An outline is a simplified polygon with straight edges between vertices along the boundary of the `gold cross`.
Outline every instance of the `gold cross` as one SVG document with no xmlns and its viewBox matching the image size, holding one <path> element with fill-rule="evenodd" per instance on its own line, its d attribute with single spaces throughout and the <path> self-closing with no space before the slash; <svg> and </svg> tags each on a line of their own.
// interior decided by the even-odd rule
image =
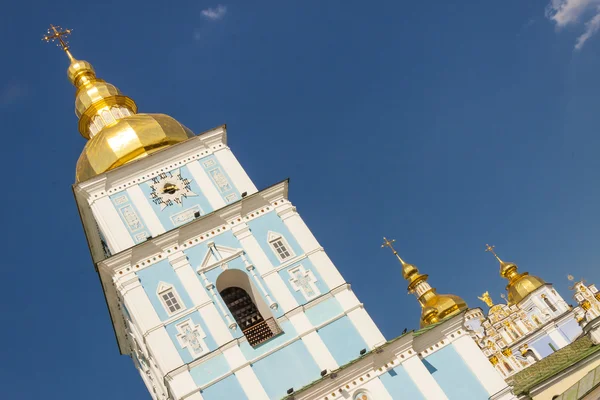
<svg viewBox="0 0 600 400">
<path fill-rule="evenodd" d="M 497 256 L 494 250 L 495 246 L 491 246 L 488 244 L 486 244 L 486 250 L 484 251 L 489 252 L 490 252 L 495 256 Z"/>
<path fill-rule="evenodd" d="M 389 247 L 394 253 L 395 255 L 396 251 L 391 244 L 395 242 L 395 239 L 389 240 L 385 237 L 383 237 L 384 242 L 381 246 L 382 248 L 387 247 Z"/>
<path fill-rule="evenodd" d="M 69 50 L 69 45 L 66 39 L 73 31 L 70 29 L 64 29 L 59 26 L 55 26 L 51 24 L 49 29 L 47 31 L 47 35 L 43 36 L 42 40 L 49 42 L 54 42 L 58 40 L 57 46 L 62 48 L 66 52 L 70 59 L 74 59 L 73 58 Z"/>
</svg>

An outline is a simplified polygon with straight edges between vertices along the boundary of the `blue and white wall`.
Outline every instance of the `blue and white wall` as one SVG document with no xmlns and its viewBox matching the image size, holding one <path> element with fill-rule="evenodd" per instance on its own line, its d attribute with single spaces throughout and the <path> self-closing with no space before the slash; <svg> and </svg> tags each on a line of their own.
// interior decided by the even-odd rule
<svg viewBox="0 0 600 400">
<path fill-rule="evenodd" d="M 193 146 L 183 143 L 84 183 L 81 193 L 114 255 L 98 264 L 122 351 L 131 354 L 151 392 L 164 382 L 169 384 L 161 390 L 167 391 L 176 399 L 210 399 L 228 398 L 269 399 L 283 397 L 290 387 L 300 388 L 318 378 L 322 370 L 332 370 L 356 358 L 362 349 L 370 350 L 386 341 L 363 307 L 289 201 L 286 182 L 258 192 L 228 148 L 219 142 L 225 134 L 209 133 L 210 140 L 200 140 Z M 274 318 L 283 333 L 256 347 L 250 346 L 219 294 L 219 284 L 242 276 L 263 316 Z M 188 194 L 178 203 L 165 207 L 156 201 L 155 182 L 176 177 L 187 185 Z M 272 238 L 283 238 L 291 255 L 282 260 L 271 244 Z M 160 296 L 167 291 L 177 300 L 177 309 L 170 309 Z M 199 210 L 201 218 L 193 217 Z"/>
</svg>

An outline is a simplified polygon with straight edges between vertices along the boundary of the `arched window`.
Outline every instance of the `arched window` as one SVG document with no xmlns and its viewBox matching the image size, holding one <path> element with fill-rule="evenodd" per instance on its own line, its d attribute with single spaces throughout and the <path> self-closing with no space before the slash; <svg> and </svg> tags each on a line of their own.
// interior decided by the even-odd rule
<svg viewBox="0 0 600 400">
<path fill-rule="evenodd" d="M 373 399 L 370 395 L 370 394 L 364 391 L 360 391 L 354 395 L 353 400 L 373 400 Z"/>
<path fill-rule="evenodd" d="M 261 293 L 256 290 L 255 286 L 251 283 L 247 274 L 241 270 L 230 269 L 222 273 L 217 280 L 217 288 L 225 304 L 251 346 L 255 347 L 264 342 L 281 333 L 282 331 L 273 316 L 270 309 L 266 304 Z"/>
<path fill-rule="evenodd" d="M 556 305 L 553 305 L 547 297 L 546 295 L 542 295 L 542 297 L 547 306 L 549 307 L 552 312 L 556 312 L 557 310 L 555 306 Z"/>
<path fill-rule="evenodd" d="M 509 373 L 512 372 L 513 372 L 513 368 L 505 361 L 503 362 L 504 366 Z"/>
</svg>

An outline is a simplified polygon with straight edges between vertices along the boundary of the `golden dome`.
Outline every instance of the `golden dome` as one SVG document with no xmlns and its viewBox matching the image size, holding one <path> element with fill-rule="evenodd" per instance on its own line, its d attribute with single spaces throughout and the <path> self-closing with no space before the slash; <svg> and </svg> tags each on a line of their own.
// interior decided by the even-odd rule
<svg viewBox="0 0 600 400">
<path fill-rule="evenodd" d="M 445 294 L 438 294 L 435 288 L 432 288 L 427 281 L 429 275 L 425 274 L 420 274 L 416 266 L 405 262 L 398 254 L 396 250 L 392 247 L 393 240 L 389 241 L 384 236 L 384 243 L 381 247 L 389 247 L 402 265 L 402 272 L 403 276 L 408 282 L 408 291 L 412 293 L 416 293 L 422 309 L 420 324 L 421 327 L 427 326 L 468 308 L 465 301 L 458 296 Z"/>
<path fill-rule="evenodd" d="M 163 114 L 135 114 L 118 120 L 115 124 L 102 130 L 88 141 L 77 163 L 76 172 L 76 181 L 80 182 L 129 162 L 146 156 L 156 151 L 194 136 L 190 130 L 171 117 Z"/>
<path fill-rule="evenodd" d="M 506 288 L 508 295 L 508 304 L 511 305 L 519 303 L 521 301 L 531 293 L 540 287 L 546 284 L 544 280 L 536 276 L 530 275 L 526 272 L 522 273 L 518 273 L 518 266 L 511 262 L 505 262 L 499 258 L 493 249 L 495 246 L 486 245 L 487 247 L 486 251 L 488 251 L 492 253 L 500 263 L 500 275 L 509 281 L 509 282 Z"/>
<path fill-rule="evenodd" d="M 77 163 L 76 172 L 76 182 L 80 182 L 139 158 L 143 157 L 173 144 L 184 141 L 194 136 L 190 130 L 171 117 L 161 114 L 137 114 L 137 106 L 132 99 L 122 94 L 115 86 L 96 77 L 95 70 L 89 62 L 75 59 L 69 49 L 66 37 L 71 34 L 71 30 L 51 25 L 44 39 L 49 42 L 57 41 L 71 61 L 67 73 L 69 79 L 77 89 L 75 104 L 75 112 L 79 120 L 79 131 L 88 141 Z"/>
</svg>

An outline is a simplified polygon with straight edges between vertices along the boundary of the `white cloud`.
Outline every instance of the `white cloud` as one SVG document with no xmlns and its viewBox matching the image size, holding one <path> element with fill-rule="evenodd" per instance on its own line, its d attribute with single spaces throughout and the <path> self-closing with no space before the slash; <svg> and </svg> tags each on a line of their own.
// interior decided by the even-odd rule
<svg viewBox="0 0 600 400">
<path fill-rule="evenodd" d="M 557 28 L 562 28 L 568 25 L 581 23 L 581 20 L 589 16 L 593 16 L 584 24 L 585 32 L 578 37 L 575 45 L 575 49 L 580 50 L 586 41 L 596 33 L 600 28 L 600 0 L 551 0 L 546 9 L 546 16 L 556 24 Z"/>
<path fill-rule="evenodd" d="M 214 8 L 210 8 L 203 10 L 202 11 L 202 15 L 206 18 L 210 20 L 219 20 L 223 18 L 227 11 L 226 7 L 222 5 L 218 5 L 218 6 Z"/>
</svg>

